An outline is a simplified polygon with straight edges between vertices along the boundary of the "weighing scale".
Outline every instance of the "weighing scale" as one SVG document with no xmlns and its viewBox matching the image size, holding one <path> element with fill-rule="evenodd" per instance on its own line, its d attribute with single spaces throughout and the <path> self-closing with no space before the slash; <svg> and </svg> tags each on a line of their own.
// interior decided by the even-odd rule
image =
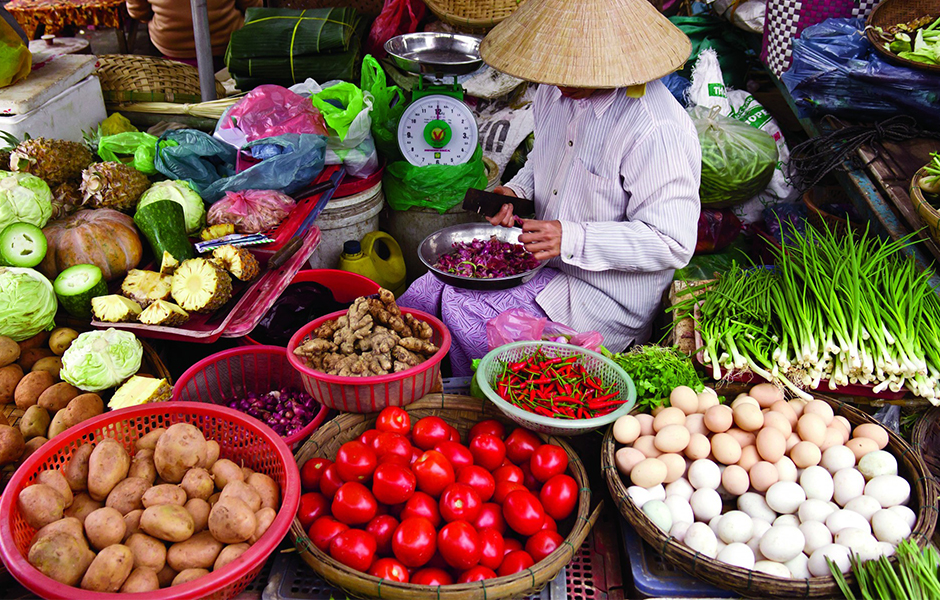
<svg viewBox="0 0 940 600">
<path fill-rule="evenodd" d="M 473 113 L 463 101 L 464 90 L 457 80 L 458 76 L 474 72 L 483 64 L 479 54 L 480 39 L 467 35 L 427 32 L 399 35 L 386 42 L 385 49 L 396 65 L 406 71 L 419 74 L 419 79 L 412 93 L 412 101 L 401 117 L 398 128 L 398 144 L 407 162 L 417 166 L 434 165 L 456 165 L 468 162 L 476 149 L 478 141 L 478 128 Z M 452 77 L 452 83 L 444 82 L 445 77 Z"/>
</svg>

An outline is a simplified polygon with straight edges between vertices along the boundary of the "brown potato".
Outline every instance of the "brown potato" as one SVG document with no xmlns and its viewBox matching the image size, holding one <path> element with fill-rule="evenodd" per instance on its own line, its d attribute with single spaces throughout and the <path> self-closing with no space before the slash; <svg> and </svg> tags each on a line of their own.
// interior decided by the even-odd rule
<svg viewBox="0 0 940 600">
<path fill-rule="evenodd" d="M 40 448 L 48 439 L 44 437 L 40 436 L 31 439 L 25 443 L 23 452 L 21 456 L 20 460 L 23 461 L 27 458 L 34 452 Z"/>
<path fill-rule="evenodd" d="M 38 529 L 52 522 L 62 518 L 65 506 L 62 497 L 54 488 L 43 484 L 35 484 L 22 489 L 17 498 L 17 506 L 22 516 L 31 527 Z"/>
<path fill-rule="evenodd" d="M 203 568 L 208 569 L 212 567 L 223 547 L 222 543 L 218 542 L 208 530 L 192 535 L 188 540 L 171 545 L 167 552 L 166 561 L 170 566 L 178 571 L 183 571 L 189 568 Z"/>
<path fill-rule="evenodd" d="M 24 372 L 31 371 L 35 363 L 44 358 L 53 356 L 53 353 L 47 348 L 32 348 L 22 351 L 20 356 L 16 364 L 20 365 L 23 368 Z"/>
<path fill-rule="evenodd" d="M 144 512 L 141 508 L 130 512 L 124 515 L 125 527 L 125 532 L 124 540 L 125 544 L 127 540 L 132 534 L 140 532 L 140 518 Z"/>
<path fill-rule="evenodd" d="M 163 569 L 158 572 L 157 575 L 161 588 L 169 587 L 174 579 L 178 573 L 174 570 L 167 564 Z"/>
<path fill-rule="evenodd" d="M 265 507 L 256 512 L 256 517 L 257 523 L 255 531 L 249 539 L 248 544 L 255 544 L 265 533 L 273 522 L 277 515 L 276 509 Z"/>
<path fill-rule="evenodd" d="M 247 480 L 254 472 L 253 470 L 248 467 L 244 466 L 240 468 L 242 468 L 243 476 L 243 481 L 247 481 Z"/>
<path fill-rule="evenodd" d="M 17 462 L 23 455 L 25 448 L 25 441 L 20 430 L 8 425 L 0 425 L 0 466 Z"/>
<path fill-rule="evenodd" d="M 69 533 L 60 531 L 45 536 L 30 548 L 28 555 L 28 562 L 45 575 L 63 584 L 75 586 L 79 583 L 95 556 L 83 542 Z"/>
<path fill-rule="evenodd" d="M 236 559 L 249 549 L 250 545 L 246 543 L 229 544 L 222 550 L 213 566 L 213 571 L 217 571 Z"/>
<path fill-rule="evenodd" d="M 206 454 L 206 442 L 203 433 L 196 427 L 187 423 L 178 423 L 169 427 L 165 433 L 161 435 L 154 450 L 154 461 L 159 476 L 168 483 L 179 483 L 190 468 L 205 460 Z"/>
<path fill-rule="evenodd" d="M 146 567 L 158 572 L 163 569 L 166 562 L 166 546 L 162 541 L 143 533 L 138 532 L 128 537 L 125 543 L 131 550 L 134 556 L 134 563 L 135 567 Z"/>
<path fill-rule="evenodd" d="M 21 417 L 18 426 L 25 441 L 36 437 L 45 436 L 48 430 L 51 419 L 47 410 L 37 405 L 34 405 L 27 408 Z"/>
<path fill-rule="evenodd" d="M 240 467 L 230 460 L 226 459 L 219 459 L 214 464 L 210 470 L 215 482 L 216 487 L 221 490 L 231 481 L 244 481 L 244 475 Z"/>
<path fill-rule="evenodd" d="M 143 496 L 150 488 L 150 484 L 144 479 L 137 477 L 127 477 L 118 483 L 109 493 L 105 503 L 106 506 L 113 508 L 123 515 L 126 515 L 132 511 L 145 508 L 142 500 Z"/>
<path fill-rule="evenodd" d="M 211 508 L 208 502 L 199 498 L 190 498 L 184 506 L 193 518 L 194 526 L 194 532 L 197 533 L 206 529 L 208 525 L 208 519 Z"/>
<path fill-rule="evenodd" d="M 82 394 L 82 391 L 66 382 L 60 382 L 51 386 L 42 392 L 38 399 L 38 405 L 52 412 L 57 412 L 65 408 L 71 400 Z"/>
<path fill-rule="evenodd" d="M 209 570 L 205 569 L 193 568 L 178 573 L 171 583 L 171 587 L 184 584 L 209 574 Z"/>
<path fill-rule="evenodd" d="M 37 531 L 31 540 L 30 547 L 34 546 L 40 539 L 47 537 L 55 533 L 66 533 L 79 540 L 87 547 L 87 543 L 84 536 L 84 530 L 82 524 L 78 519 L 70 517 L 64 517 L 45 526 Z"/>
<path fill-rule="evenodd" d="M 6 416 L 1 413 L 0 414 L 0 425 L 5 425 L 9 426 L 10 425 L 9 421 Z"/>
<path fill-rule="evenodd" d="M 17 385 L 24 376 L 23 370 L 17 363 L 0 368 L 0 405 L 5 405 L 14 401 L 14 395 Z"/>
<path fill-rule="evenodd" d="M 149 507 L 145 509 L 141 517 L 140 526 L 145 533 L 162 540 L 172 542 L 183 542 L 194 534 L 194 523 L 192 517 L 184 507 L 173 504 L 166 504 Z"/>
<path fill-rule="evenodd" d="M 130 464 L 130 458 L 122 444 L 111 438 L 106 438 L 97 444 L 89 459 L 88 490 L 90 496 L 96 500 L 104 500 L 117 483 L 126 477 Z"/>
<path fill-rule="evenodd" d="M 149 450 L 153 451 L 155 448 L 158 440 L 162 434 L 166 432 L 166 428 L 161 427 L 152 430 L 143 436 L 140 437 L 135 443 L 135 447 L 139 450 Z"/>
<path fill-rule="evenodd" d="M 53 330 L 49 336 L 48 341 L 48 346 L 53 353 L 61 357 L 71 344 L 78 336 L 78 332 L 70 328 L 61 327 Z"/>
<path fill-rule="evenodd" d="M 243 481 L 231 481 L 221 490 L 220 501 L 230 497 L 238 498 L 245 502 L 254 513 L 261 509 L 261 498 L 256 489 Z"/>
<path fill-rule="evenodd" d="M 92 393 L 82 393 L 70 400 L 65 408 L 55 413 L 49 429 L 49 438 L 54 437 L 63 431 L 88 419 L 103 413 L 105 405 L 99 395 Z"/>
<path fill-rule="evenodd" d="M 215 484 L 211 476 L 206 469 L 195 467 L 188 470 L 184 476 L 180 486 L 185 491 L 188 498 L 200 498 L 205 500 L 214 493 L 215 488 Z"/>
<path fill-rule="evenodd" d="M 214 440 L 207 440 L 207 455 L 203 465 L 199 465 L 210 471 L 212 467 L 218 459 L 220 454 L 220 445 Z"/>
<path fill-rule="evenodd" d="M 88 467 L 90 456 L 94 448 L 91 444 L 85 443 L 76 449 L 71 456 L 65 466 L 63 473 L 73 492 L 83 491 L 87 489 Z"/>
<path fill-rule="evenodd" d="M 73 499 L 73 493 L 67 481 L 62 473 L 57 469 L 49 469 L 39 473 L 37 477 L 37 483 L 44 484 L 50 486 L 59 494 L 63 501 L 64 508 L 71 506 Z"/>
<path fill-rule="evenodd" d="M 91 546 L 96 550 L 101 550 L 113 544 L 121 543 L 125 536 L 126 526 L 122 514 L 110 507 L 102 507 L 90 513 L 84 521 L 84 529 Z"/>
<path fill-rule="evenodd" d="M 254 472 L 245 482 L 257 491 L 261 499 L 261 508 L 271 508 L 277 510 L 280 502 L 280 492 L 278 484 L 270 477 L 262 473 Z"/>
<path fill-rule="evenodd" d="M 216 539 L 226 544 L 244 542 L 250 538 L 257 528 L 257 520 L 255 514 L 245 502 L 236 497 L 221 498 L 211 509 L 208 522 L 209 530 Z"/>
<path fill-rule="evenodd" d="M 143 494 L 142 501 L 144 508 L 167 504 L 171 504 L 183 506 L 187 499 L 187 494 L 179 485 L 169 484 L 162 484 L 150 488 Z"/>
<path fill-rule="evenodd" d="M 18 409 L 25 410 L 31 406 L 36 405 L 41 394 L 47 389 L 56 383 L 54 377 L 46 371 L 37 371 L 28 373 L 19 381 L 14 391 L 14 400 Z"/>
<path fill-rule="evenodd" d="M 45 345 L 50 336 L 50 331 L 41 331 L 34 336 L 25 340 L 18 342 L 21 352 L 21 353 L 29 349 L 41 347 L 41 346 Z"/>
<path fill-rule="evenodd" d="M 137 567 L 130 574 L 120 589 L 120 593 L 139 593 L 155 591 L 159 590 L 160 586 L 156 571 L 152 569 L 144 567 Z"/>
<path fill-rule="evenodd" d="M 93 591 L 113 593 L 119 591 L 121 587 L 132 571 L 134 564 L 134 559 L 133 555 L 128 547 L 120 544 L 114 544 L 100 551 L 83 576 L 80 588 Z"/>
<path fill-rule="evenodd" d="M 19 345 L 12 339 L 6 336 L 0 336 L 0 367 L 4 367 L 15 362 L 19 358 L 21 351 Z"/>
<path fill-rule="evenodd" d="M 138 451 L 132 460 L 127 477 L 136 477 L 146 480 L 148 484 L 153 485 L 157 477 L 156 469 L 153 460 L 153 451 L 148 449 L 144 449 Z"/>
<path fill-rule="evenodd" d="M 61 358 L 58 356 L 47 356 L 36 361 L 32 366 L 31 371 L 47 371 L 53 375 L 56 379 L 60 379 L 60 371 L 62 367 Z"/>
<path fill-rule="evenodd" d="M 211 496 L 210 497 L 207 501 L 211 508 L 213 506 L 219 501 L 221 494 L 220 492 L 216 492 Z"/>
<path fill-rule="evenodd" d="M 103 502 L 93 500 L 86 492 L 82 492 L 75 495 L 71 506 L 64 511 L 65 516 L 74 517 L 83 523 L 88 514 L 104 506 Z"/>
</svg>

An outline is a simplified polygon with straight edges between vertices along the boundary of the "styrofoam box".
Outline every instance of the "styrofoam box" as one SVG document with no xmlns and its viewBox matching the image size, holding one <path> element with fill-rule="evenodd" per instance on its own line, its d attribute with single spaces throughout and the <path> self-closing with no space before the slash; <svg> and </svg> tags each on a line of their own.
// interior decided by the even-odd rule
<svg viewBox="0 0 940 600">
<path fill-rule="evenodd" d="M 27 132 L 31 138 L 45 137 L 81 142 L 83 130 L 87 131 L 92 130 L 107 116 L 99 80 L 96 76 L 91 75 L 51 99 L 41 106 L 25 114 L 0 116 L 0 130 L 11 133 L 18 139 L 22 139 Z"/>
</svg>

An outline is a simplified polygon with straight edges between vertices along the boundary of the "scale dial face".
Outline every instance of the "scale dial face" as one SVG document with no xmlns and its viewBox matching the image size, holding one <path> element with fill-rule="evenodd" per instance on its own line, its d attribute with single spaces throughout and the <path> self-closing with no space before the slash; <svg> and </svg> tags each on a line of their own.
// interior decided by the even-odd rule
<svg viewBox="0 0 940 600">
<path fill-rule="evenodd" d="M 478 128 L 473 114 L 463 102 L 453 97 L 439 94 L 433 94 L 419 98 L 409 105 L 401 117 L 398 130 L 398 142 L 404 157 L 412 164 L 419 166 L 435 164 L 446 165 L 456 165 L 468 162 L 476 148 L 478 140 Z"/>
</svg>

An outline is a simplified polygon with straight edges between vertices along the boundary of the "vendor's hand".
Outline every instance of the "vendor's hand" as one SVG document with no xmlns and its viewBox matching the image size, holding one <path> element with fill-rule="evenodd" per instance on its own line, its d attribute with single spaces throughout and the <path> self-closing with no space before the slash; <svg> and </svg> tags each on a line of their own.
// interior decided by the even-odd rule
<svg viewBox="0 0 940 600">
<path fill-rule="evenodd" d="M 487 217 L 488 222 L 492 225 L 496 226 L 511 227 L 515 226 L 513 215 L 513 206 L 510 204 L 504 204 L 498 213 L 493 217 Z M 492 191 L 496 194 L 514 197 L 518 197 L 511 188 L 504 186 L 498 186 Z"/>
<path fill-rule="evenodd" d="M 561 251 L 562 229 L 561 222 L 557 220 L 547 221 L 530 219 L 523 221 L 523 233 L 518 239 L 528 251 L 533 253 L 536 259 L 543 261 L 559 256 Z"/>
</svg>

